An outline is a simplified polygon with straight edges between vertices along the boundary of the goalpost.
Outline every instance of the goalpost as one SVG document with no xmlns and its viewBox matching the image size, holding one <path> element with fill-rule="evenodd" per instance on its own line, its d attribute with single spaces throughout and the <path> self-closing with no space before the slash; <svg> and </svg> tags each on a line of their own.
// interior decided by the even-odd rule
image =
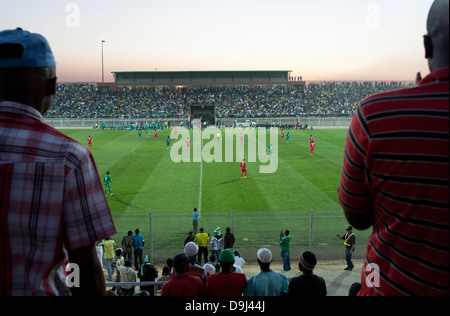
<svg viewBox="0 0 450 316">
<path fill-rule="evenodd" d="M 201 119 L 193 119 L 193 129 L 194 129 L 198 130 L 201 129 L 202 122 Z"/>
</svg>

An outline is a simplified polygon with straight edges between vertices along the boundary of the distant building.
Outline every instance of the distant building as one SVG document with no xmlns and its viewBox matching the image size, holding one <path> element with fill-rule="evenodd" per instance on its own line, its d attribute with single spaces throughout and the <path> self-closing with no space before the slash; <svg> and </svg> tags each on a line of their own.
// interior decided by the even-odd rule
<svg viewBox="0 0 450 316">
<path fill-rule="evenodd" d="M 297 88 L 303 87 L 307 84 L 302 80 L 302 77 L 291 77 L 292 71 L 283 71 L 278 71 L 150 71 L 146 72 L 142 71 L 134 72 L 112 72 L 115 82 L 113 83 L 97 83 L 98 88 L 107 88 L 112 89 L 121 87 L 136 88 L 144 87 L 149 88 L 184 88 L 207 87 L 253 88 L 270 88 L 274 87 Z"/>
</svg>

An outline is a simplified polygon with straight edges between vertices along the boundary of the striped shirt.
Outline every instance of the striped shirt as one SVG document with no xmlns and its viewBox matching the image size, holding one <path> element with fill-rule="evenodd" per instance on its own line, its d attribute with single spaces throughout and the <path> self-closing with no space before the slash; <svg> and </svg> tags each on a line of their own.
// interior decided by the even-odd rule
<svg viewBox="0 0 450 316">
<path fill-rule="evenodd" d="M 105 199 L 95 163 L 91 154 L 85 147 L 44 123 L 42 115 L 32 107 L 11 102 L 0 102 L 0 295 L 70 295 L 70 290 L 65 284 L 66 266 L 68 259 L 67 250 L 74 250 L 91 245 L 98 240 L 116 233 L 108 206 Z"/>
<path fill-rule="evenodd" d="M 338 196 L 341 205 L 348 216 L 368 214 L 373 214 L 374 222 L 373 231 L 369 239 L 362 276 L 362 289 L 359 295 L 449 295 L 449 81 L 449 67 L 433 72 L 421 81 L 418 86 L 375 95 L 363 100 L 352 122 L 347 138 L 343 169 Z M 369 268 L 376 263 L 379 267 L 379 286 L 366 285 L 366 281 L 373 276 Z"/>
</svg>

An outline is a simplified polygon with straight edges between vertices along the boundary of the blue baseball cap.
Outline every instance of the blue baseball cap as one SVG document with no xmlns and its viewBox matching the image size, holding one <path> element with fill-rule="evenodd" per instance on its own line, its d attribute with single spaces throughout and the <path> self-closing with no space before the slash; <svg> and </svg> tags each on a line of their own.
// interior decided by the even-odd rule
<svg viewBox="0 0 450 316">
<path fill-rule="evenodd" d="M 0 32 L 0 69 L 23 68 L 47 68 L 56 66 L 56 62 L 48 42 L 42 35 L 31 33 L 20 28 L 15 29 L 17 30 L 7 30 Z"/>
</svg>

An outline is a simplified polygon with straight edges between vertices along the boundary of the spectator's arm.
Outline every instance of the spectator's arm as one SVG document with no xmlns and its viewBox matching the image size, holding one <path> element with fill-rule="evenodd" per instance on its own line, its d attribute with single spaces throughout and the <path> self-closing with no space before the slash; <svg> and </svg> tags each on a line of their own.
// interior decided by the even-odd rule
<svg viewBox="0 0 450 316">
<path fill-rule="evenodd" d="M 71 289 L 73 296 L 104 296 L 106 292 L 104 275 L 98 259 L 96 249 L 94 244 L 85 247 L 69 251 L 68 253 L 70 262 L 78 265 L 80 273 L 80 288 L 72 287 Z"/>
<path fill-rule="evenodd" d="M 366 155 L 368 146 L 370 139 L 364 118 L 361 112 L 361 108 L 359 108 L 353 120 L 347 137 L 341 181 L 338 193 L 339 202 L 343 208 L 345 216 L 351 225 L 360 230 L 366 229 L 373 225 L 374 221 L 373 216 L 373 204 L 370 194 L 370 180 L 366 172 Z"/>
</svg>

